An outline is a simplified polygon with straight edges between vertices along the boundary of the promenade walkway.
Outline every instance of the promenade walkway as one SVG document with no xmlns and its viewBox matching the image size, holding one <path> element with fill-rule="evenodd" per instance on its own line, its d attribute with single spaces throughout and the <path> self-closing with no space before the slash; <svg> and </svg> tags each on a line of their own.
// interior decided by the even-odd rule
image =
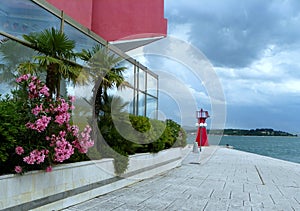
<svg viewBox="0 0 300 211">
<path fill-rule="evenodd" d="M 291 210 L 300 210 L 300 164 L 293 163 L 253 154 L 231 149 L 210 146 L 202 149 L 199 158 L 199 154 L 191 152 L 184 160 L 181 167 L 172 170 L 163 174 L 134 184 L 130 186 L 110 193 L 66 209 L 67 211 L 84 210 L 116 210 L 120 211 L 127 210 L 206 210 L 218 211 L 227 210 L 282 210 L 286 211 Z"/>
</svg>

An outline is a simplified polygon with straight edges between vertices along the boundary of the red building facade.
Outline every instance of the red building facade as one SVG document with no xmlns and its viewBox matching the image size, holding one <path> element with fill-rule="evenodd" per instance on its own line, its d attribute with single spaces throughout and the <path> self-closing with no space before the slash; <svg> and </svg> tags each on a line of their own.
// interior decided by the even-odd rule
<svg viewBox="0 0 300 211">
<path fill-rule="evenodd" d="M 47 0 L 48 2 L 64 12 L 78 22 L 108 41 L 133 40 L 131 39 L 151 38 L 164 37 L 167 33 L 167 21 L 164 17 L 164 0 L 74 0 L 70 1 L 64 0 Z"/>
</svg>

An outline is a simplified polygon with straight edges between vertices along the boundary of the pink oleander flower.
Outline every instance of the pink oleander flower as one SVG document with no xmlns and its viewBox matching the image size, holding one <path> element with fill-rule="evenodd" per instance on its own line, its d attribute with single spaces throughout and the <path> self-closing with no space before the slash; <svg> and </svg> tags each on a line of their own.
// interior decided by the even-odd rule
<svg viewBox="0 0 300 211">
<path fill-rule="evenodd" d="M 37 87 L 36 86 L 34 82 L 30 82 L 28 88 L 29 86 L 29 91 L 31 92 L 35 92 Z"/>
<path fill-rule="evenodd" d="M 23 170 L 21 166 L 15 166 L 15 169 L 14 169 L 16 173 L 19 173 L 17 174 L 22 173 L 22 169 Z"/>
<path fill-rule="evenodd" d="M 44 162 L 44 160 L 48 154 L 49 152 L 49 150 L 42 150 L 40 151 L 36 149 L 31 152 L 30 151 L 30 155 L 23 158 L 23 161 L 30 165 L 35 164 L 33 163 L 39 164 Z"/>
<path fill-rule="evenodd" d="M 18 145 L 15 149 L 16 154 L 21 155 L 25 152 L 24 151 L 23 147 L 19 146 Z"/>
<path fill-rule="evenodd" d="M 36 79 L 39 79 L 35 76 L 32 76 L 31 79 L 33 80 L 37 80 L 38 82 L 40 81 Z"/>
<path fill-rule="evenodd" d="M 51 121 L 51 117 L 43 116 L 39 119 L 37 119 L 35 123 L 28 122 L 26 125 L 26 127 L 31 129 L 36 130 L 39 132 L 43 132 L 47 127 L 50 121 Z"/>
<path fill-rule="evenodd" d="M 52 166 L 49 166 L 46 168 L 46 172 L 52 172 Z"/>
<path fill-rule="evenodd" d="M 16 82 L 21 83 L 19 82 L 27 81 L 29 79 L 30 75 L 31 74 L 27 74 L 23 75 L 16 79 Z"/>
<path fill-rule="evenodd" d="M 70 143 L 65 140 L 61 140 L 63 141 L 57 141 L 56 143 L 56 147 L 54 149 L 55 151 L 54 160 L 58 162 L 62 162 L 70 158 L 73 153 L 74 155 L 74 149 Z"/>
<path fill-rule="evenodd" d="M 39 93 L 47 97 L 50 96 L 49 92 L 49 88 L 45 85 L 40 89 Z"/>
<path fill-rule="evenodd" d="M 71 143 L 75 146 L 74 147 L 78 149 L 80 153 L 87 153 L 87 152 L 89 148 L 94 146 L 94 141 L 90 139 L 92 138 L 90 137 L 91 127 L 87 125 L 83 132 L 81 132 L 79 139 L 77 139 Z"/>
<path fill-rule="evenodd" d="M 65 137 L 66 135 L 66 131 L 60 131 L 59 134 L 61 137 Z"/>
<path fill-rule="evenodd" d="M 67 102 L 66 103 L 64 99 L 61 98 L 57 100 L 61 102 L 60 103 L 57 107 L 56 111 L 61 112 L 59 113 L 64 113 L 69 111 L 70 107 L 68 103 Z"/>
<path fill-rule="evenodd" d="M 70 118 L 70 113 L 62 113 L 60 114 L 55 116 L 55 122 L 59 124 L 60 125 L 64 124 L 65 123 L 69 122 Z"/>
<path fill-rule="evenodd" d="M 36 117 L 42 110 L 43 112 L 43 104 L 39 104 L 41 105 L 36 105 L 36 106 L 33 110 L 32 108 L 32 112 Z"/>
<path fill-rule="evenodd" d="M 78 137 L 79 135 L 79 127 L 76 125 L 71 125 L 73 126 L 68 125 L 67 130 L 70 132 L 72 132 L 72 134 L 74 137 Z"/>
<path fill-rule="evenodd" d="M 88 152 L 88 150 L 89 148 L 94 146 L 94 141 L 91 140 L 86 142 L 77 140 L 73 141 L 72 144 L 73 144 L 75 148 L 77 148 L 79 152 L 83 154 Z"/>
<path fill-rule="evenodd" d="M 38 128 L 40 128 L 41 131 L 43 131 L 48 125 L 51 119 L 51 117 L 43 116 L 41 118 L 36 121 L 36 124 Z"/>
<path fill-rule="evenodd" d="M 32 157 L 28 156 L 27 156 L 23 158 L 24 159 L 22 160 L 28 164 L 33 165 L 35 161 L 34 161 Z"/>
</svg>

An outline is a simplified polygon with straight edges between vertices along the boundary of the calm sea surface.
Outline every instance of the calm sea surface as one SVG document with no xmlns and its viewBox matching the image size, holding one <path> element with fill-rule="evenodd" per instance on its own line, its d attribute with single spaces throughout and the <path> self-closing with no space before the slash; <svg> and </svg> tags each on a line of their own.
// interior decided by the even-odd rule
<svg viewBox="0 0 300 211">
<path fill-rule="evenodd" d="M 218 144 L 220 145 L 224 145 L 228 144 L 234 147 L 234 149 L 258 154 L 275 158 L 293 162 L 300 163 L 300 137 L 279 137 L 267 136 L 263 137 L 259 136 L 209 136 L 209 144 L 214 145 Z M 188 135 L 188 143 L 193 143 L 195 140 L 195 135 Z"/>
</svg>

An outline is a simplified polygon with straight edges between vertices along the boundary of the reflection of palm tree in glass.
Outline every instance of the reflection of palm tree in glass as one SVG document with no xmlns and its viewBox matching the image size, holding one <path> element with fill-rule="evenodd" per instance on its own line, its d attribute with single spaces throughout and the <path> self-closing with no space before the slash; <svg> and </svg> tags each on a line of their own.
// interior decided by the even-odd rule
<svg viewBox="0 0 300 211">
<path fill-rule="evenodd" d="M 20 64 L 31 60 L 35 54 L 34 50 L 18 43 L 12 40 L 6 39 L 4 39 L 0 41 L 0 82 L 2 83 L 6 83 L 10 85 L 13 85 L 13 83 L 18 74 L 18 69 Z"/>
<path fill-rule="evenodd" d="M 46 68 L 46 84 L 49 88 L 49 92 L 51 95 L 56 94 L 56 98 L 60 96 L 60 91 L 61 79 L 66 79 L 75 83 L 81 71 L 81 66 L 80 66 L 74 62 L 76 55 L 73 51 L 75 47 L 75 42 L 71 40 L 63 33 L 58 30 L 53 29 L 47 29 L 41 32 L 37 33 L 32 33 L 28 35 L 23 35 L 24 39 L 30 43 L 32 47 L 39 51 L 39 55 L 33 58 L 38 61 L 38 67 Z"/>
<path fill-rule="evenodd" d="M 108 94 L 107 90 L 116 87 L 121 87 L 127 84 L 124 79 L 123 73 L 127 67 L 121 67 L 117 65 L 124 59 L 114 54 L 109 53 L 107 49 L 97 45 L 91 50 L 83 50 L 80 56 L 86 62 L 88 66 L 85 73 L 89 76 L 86 76 L 95 83 L 93 88 L 94 96 L 93 102 L 95 103 L 94 114 L 96 118 L 97 118 L 104 113 L 104 106 L 109 100 Z"/>
</svg>

